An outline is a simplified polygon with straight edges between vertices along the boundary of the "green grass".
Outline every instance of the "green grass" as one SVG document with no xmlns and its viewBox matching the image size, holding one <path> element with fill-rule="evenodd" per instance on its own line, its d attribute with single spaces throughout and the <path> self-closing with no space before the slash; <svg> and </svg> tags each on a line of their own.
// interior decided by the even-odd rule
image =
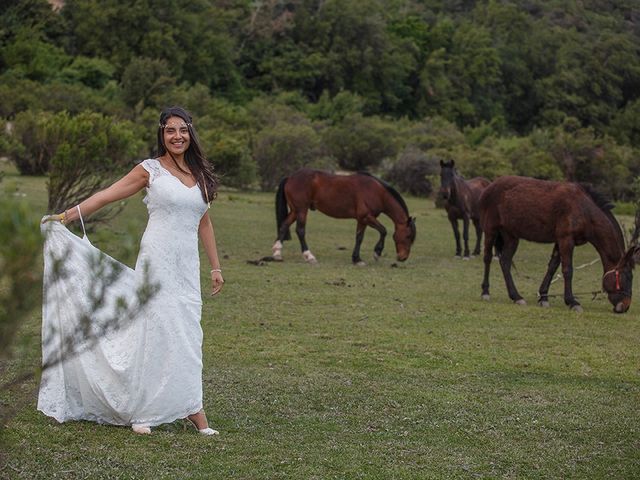
<svg viewBox="0 0 640 480">
<path fill-rule="evenodd" d="M 390 237 L 383 259 L 360 268 L 350 264 L 355 228 L 354 221 L 331 219 L 313 211 L 308 221 L 307 240 L 320 263 L 315 267 L 303 263 L 296 240 L 285 243 L 285 261 L 258 266 L 246 262 L 268 255 L 275 236 L 273 194 L 222 192 L 211 210 L 226 282 L 222 293 L 214 298 L 205 295 L 203 312 L 205 405 L 211 424 L 222 432 L 218 438 L 203 438 L 180 422 L 156 428 L 150 437 L 135 436 L 129 429 L 79 422 L 60 425 L 35 410 L 36 381 L 24 387 L 22 396 L 1 399 L 20 406 L 4 433 L 2 478 L 244 478 L 248 479 L 409 478 L 638 478 L 640 474 L 640 328 L 637 303 L 624 315 L 615 315 L 604 297 L 581 296 L 585 312 L 579 315 L 566 309 L 561 298 L 553 298 L 549 310 L 535 306 L 537 288 L 545 271 L 551 246 L 522 243 L 517 258 L 516 284 L 530 305 L 518 307 L 509 301 L 497 263 L 492 267 L 492 301 L 480 301 L 481 259 L 466 262 L 454 258 L 453 238 L 443 210 L 436 210 L 430 200 L 407 198 L 411 213 L 417 216 L 418 236 L 408 262 L 394 267 L 393 243 Z M 122 239 L 135 230 L 134 245 L 144 229 L 145 212 L 138 196 L 110 226 L 98 226 L 90 238 L 104 250 L 132 265 L 135 255 Z M 599 289 L 602 270 L 599 262 L 574 273 L 574 290 L 581 293 Z M 44 179 L 4 179 L 22 185 L 33 208 L 44 209 Z M 597 256 L 589 245 L 576 250 L 575 265 L 586 265 Z M 22 352 L 22 363 L 36 366 L 40 355 L 36 342 Z M 37 339 L 40 317 L 37 307 L 23 333 Z M 363 247 L 363 258 L 369 260 L 377 236 L 369 229 Z M 202 261 L 203 292 L 208 289 L 208 263 Z M 5 379 L 21 362 L 13 361 L 1 376 Z M 552 285 L 552 294 L 562 293 L 562 280 Z"/>
</svg>

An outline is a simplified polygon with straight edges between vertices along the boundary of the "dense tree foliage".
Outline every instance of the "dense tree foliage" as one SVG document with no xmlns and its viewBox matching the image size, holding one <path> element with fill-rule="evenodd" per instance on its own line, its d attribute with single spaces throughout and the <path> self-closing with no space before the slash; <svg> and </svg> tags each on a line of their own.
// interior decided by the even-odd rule
<svg viewBox="0 0 640 480">
<path fill-rule="evenodd" d="M 152 126 L 158 109 L 169 103 L 181 103 L 196 113 L 205 145 L 229 185 L 272 187 L 275 173 L 299 164 L 333 164 L 349 169 L 363 168 L 389 170 L 404 152 L 419 149 L 428 158 L 454 157 L 467 175 L 481 174 L 491 177 L 506 173 L 594 182 L 618 198 L 633 196 L 632 179 L 640 174 L 640 16 L 635 2 L 535 0 L 471 1 L 412 0 L 196 0 L 186 3 L 173 0 L 68 0 L 56 11 L 44 0 L 7 0 L 0 16 L 0 117 L 17 123 L 21 112 L 42 110 L 77 115 L 87 110 Z M 153 151 L 153 135 L 143 136 L 149 152 Z M 272 166 L 284 155 L 295 155 L 280 166 Z M 34 150 L 24 143 L 22 151 Z M 293 144 L 288 152 L 283 142 Z"/>
</svg>

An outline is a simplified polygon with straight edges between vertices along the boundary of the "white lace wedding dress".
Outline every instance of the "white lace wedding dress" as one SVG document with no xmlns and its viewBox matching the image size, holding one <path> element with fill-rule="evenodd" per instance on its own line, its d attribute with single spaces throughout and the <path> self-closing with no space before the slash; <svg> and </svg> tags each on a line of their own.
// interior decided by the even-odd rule
<svg viewBox="0 0 640 480">
<path fill-rule="evenodd" d="M 198 186 L 188 187 L 162 167 L 156 159 L 148 159 L 141 163 L 150 175 L 145 201 L 149 216 L 134 271 L 93 247 L 85 235 L 82 239 L 57 222 L 42 224 L 45 235 L 45 270 L 42 337 L 43 345 L 43 363 L 53 364 L 43 372 L 37 409 L 61 422 L 80 419 L 118 425 L 144 424 L 152 426 L 173 421 L 197 412 L 202 408 L 202 346 L 200 276 L 198 244 L 198 225 L 207 208 Z M 145 265 L 151 283 L 159 285 L 159 290 L 141 309 L 126 318 L 117 318 L 116 309 L 125 300 L 130 306 L 136 303 L 136 291 L 144 282 Z M 100 283 L 95 271 L 99 258 L 102 262 L 103 276 L 117 270 L 121 273 L 106 292 L 104 304 L 95 304 L 92 296 L 100 297 Z M 63 258 L 61 276 L 55 258 Z M 119 328 L 107 328 L 115 317 Z M 69 348 L 80 351 L 69 355 Z"/>
</svg>

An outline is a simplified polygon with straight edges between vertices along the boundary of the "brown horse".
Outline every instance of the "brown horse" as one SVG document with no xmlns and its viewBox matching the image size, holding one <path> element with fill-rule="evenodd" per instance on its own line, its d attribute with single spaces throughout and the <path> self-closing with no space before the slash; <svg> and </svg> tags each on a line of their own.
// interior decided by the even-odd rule
<svg viewBox="0 0 640 480">
<path fill-rule="evenodd" d="M 391 218 L 395 226 L 394 239 L 396 246 L 397 260 L 404 261 L 408 258 L 412 244 L 416 236 L 415 218 L 410 217 L 407 206 L 400 194 L 388 184 L 369 174 L 359 173 L 347 176 L 331 174 L 322 171 L 303 168 L 281 181 L 276 196 L 276 215 L 278 235 L 272 249 L 274 259 L 282 259 L 282 242 L 291 238 L 289 231 L 290 225 L 296 220 L 296 230 L 301 246 L 303 257 L 308 263 L 316 263 L 316 258 L 310 251 L 305 240 L 305 228 L 308 209 L 317 210 L 331 217 L 338 218 L 353 218 L 357 219 L 356 241 L 352 256 L 353 264 L 363 264 L 360 255 L 360 247 L 364 237 L 365 227 L 370 226 L 379 232 L 380 237 L 374 248 L 374 258 L 378 258 L 382 253 L 387 232 L 384 226 L 376 219 L 382 212 Z"/>
<path fill-rule="evenodd" d="M 484 254 L 484 279 L 482 285 L 482 298 L 489 300 L 489 273 L 494 245 L 500 256 L 500 263 L 510 299 L 519 304 L 526 303 L 517 291 L 510 271 L 513 257 L 521 239 L 542 243 L 555 243 L 546 274 L 539 289 L 539 305 L 548 307 L 548 291 L 552 278 L 561 263 L 564 280 L 564 300 L 566 305 L 577 311 L 583 310 L 573 294 L 571 282 L 573 273 L 572 258 L 574 247 L 589 242 L 594 246 L 600 257 L 603 267 L 602 286 L 616 313 L 626 312 L 630 307 L 632 292 L 632 270 L 636 262 L 640 261 L 640 246 L 631 247 L 626 253 L 622 230 L 611 212 L 612 205 L 602 196 L 586 186 L 573 183 L 547 181 L 515 176 L 499 177 L 486 189 L 480 198 L 481 224 L 485 235 Z"/>
<path fill-rule="evenodd" d="M 440 160 L 441 170 L 441 184 L 439 192 L 445 202 L 445 208 L 452 227 L 456 244 L 456 257 L 460 257 L 462 252 L 459 233 L 458 220 L 463 220 L 464 259 L 468 261 L 470 257 L 469 242 L 469 220 L 473 222 L 476 233 L 476 244 L 472 255 L 479 255 L 482 235 L 482 230 L 480 225 L 479 204 L 480 195 L 491 182 L 484 177 L 476 177 L 467 181 L 457 173 L 454 161 L 446 162 Z"/>
</svg>

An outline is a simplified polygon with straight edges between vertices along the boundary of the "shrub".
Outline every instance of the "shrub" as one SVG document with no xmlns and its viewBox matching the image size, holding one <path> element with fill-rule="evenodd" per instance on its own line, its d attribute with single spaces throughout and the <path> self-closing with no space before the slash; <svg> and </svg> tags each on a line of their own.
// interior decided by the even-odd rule
<svg viewBox="0 0 640 480">
<path fill-rule="evenodd" d="M 433 192 L 433 186 L 430 177 L 438 173 L 439 167 L 438 158 L 428 156 L 418 148 L 409 146 L 399 156 L 397 160 L 386 172 L 382 177 L 387 181 L 392 184 L 400 190 L 415 196 L 428 197 Z"/>
<path fill-rule="evenodd" d="M 476 148 L 470 148 L 462 145 L 446 153 L 442 153 L 442 157 L 454 159 L 459 172 L 467 179 L 478 176 L 486 177 L 487 179 L 492 180 L 500 176 L 513 174 L 513 169 L 510 162 L 499 150 L 488 145 L 483 145 Z"/>
<path fill-rule="evenodd" d="M 121 81 L 123 94 L 123 99 L 130 105 L 135 106 L 136 110 L 141 111 L 146 107 L 155 107 L 159 108 L 163 106 L 167 95 L 175 85 L 175 79 L 169 74 L 170 70 L 169 65 L 163 60 L 137 57 L 132 59 L 128 66 L 124 70 Z"/>
<path fill-rule="evenodd" d="M 95 113 L 83 113 L 75 117 L 64 112 L 51 116 L 43 125 L 42 137 L 47 152 L 50 156 L 50 166 L 48 211 L 61 211 L 80 202 L 94 193 L 110 184 L 127 169 L 133 167 L 133 160 L 140 157 L 144 148 L 135 124 L 127 121 L 118 121 L 112 118 Z"/>
<path fill-rule="evenodd" d="M 397 132 L 393 124 L 378 117 L 364 117 L 359 113 L 346 116 L 343 121 L 336 125 L 327 129 L 324 136 L 324 140 L 331 155 L 336 158 L 340 167 L 349 170 L 365 170 L 379 166 L 385 158 L 395 156 L 397 152 L 396 140 Z"/>
<path fill-rule="evenodd" d="M 430 117 L 418 122 L 414 122 L 404 125 L 401 132 L 401 139 L 408 145 L 414 145 L 423 151 L 427 151 L 431 149 L 449 149 L 466 142 L 464 136 L 454 124 L 441 117 Z M 398 124 L 402 125 L 407 122 L 401 120 Z"/>
<path fill-rule="evenodd" d="M 292 124 L 285 122 L 279 122 L 272 126 L 267 127 L 257 133 L 253 147 L 253 155 L 257 165 L 260 178 L 260 182 L 262 190 L 271 190 L 275 188 L 282 177 L 289 175 L 298 169 L 305 166 L 325 169 L 333 167 L 333 163 L 324 154 L 319 136 L 310 125 L 300 124 Z"/>
<path fill-rule="evenodd" d="M 544 131 L 536 131 L 527 137 L 519 138 L 514 137 L 497 139 L 495 143 L 496 148 L 509 160 L 513 168 L 514 174 L 548 180 L 562 180 L 563 176 L 562 172 L 549 150 L 550 142 L 552 139 L 547 136 Z"/>
<path fill-rule="evenodd" d="M 115 71 L 115 67 L 106 60 L 99 58 L 90 58 L 83 56 L 79 56 L 74 59 L 72 63 L 61 71 L 59 75 L 60 79 L 67 83 L 81 83 L 91 88 L 98 89 L 105 87 L 108 82 L 113 79 Z"/>
<path fill-rule="evenodd" d="M 208 157 L 212 162 L 218 175 L 220 175 L 222 183 L 228 186 L 240 188 L 247 188 L 252 186 L 257 180 L 257 167 L 252 157 L 248 142 L 236 135 L 228 133 L 208 132 L 203 139 L 203 144 Z"/>
<path fill-rule="evenodd" d="M 361 113 L 365 105 L 365 99 L 356 94 L 346 91 L 341 91 L 331 98 L 328 92 L 324 90 L 317 103 L 310 105 L 309 110 L 310 116 L 316 120 L 327 120 L 333 124 L 341 122 L 346 116 Z"/>
<path fill-rule="evenodd" d="M 6 152 L 10 159 L 15 165 L 20 173 L 24 175 L 41 175 L 48 172 L 52 153 L 47 147 L 45 140 L 46 125 L 51 121 L 53 114 L 45 112 L 38 112 L 26 111 L 18 114 L 12 123 L 11 132 L 6 146 L 7 150 Z"/>
</svg>

